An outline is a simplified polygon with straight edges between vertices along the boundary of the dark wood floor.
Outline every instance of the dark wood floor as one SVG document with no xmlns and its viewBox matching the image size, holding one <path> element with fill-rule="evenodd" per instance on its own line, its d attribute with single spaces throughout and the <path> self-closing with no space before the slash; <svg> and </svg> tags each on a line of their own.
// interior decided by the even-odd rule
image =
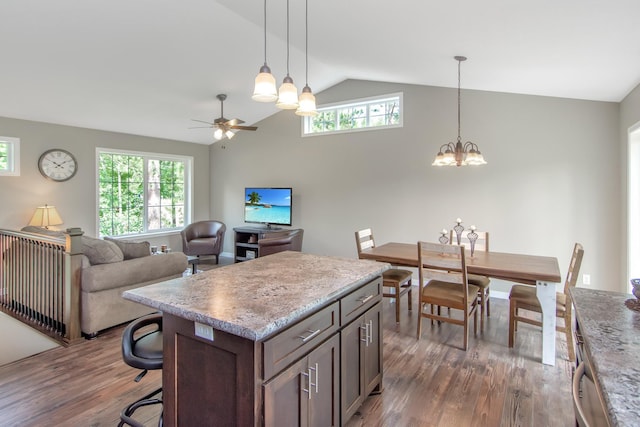
<svg viewBox="0 0 640 427">
<path fill-rule="evenodd" d="M 348 423 L 348 427 L 365 426 L 574 426 L 570 389 L 571 365 L 568 361 L 565 338 L 560 333 L 556 342 L 558 350 L 555 367 L 541 365 L 541 334 L 539 329 L 523 324 L 518 331 L 516 348 L 507 348 L 508 305 L 504 300 L 492 299 L 492 316 L 485 325 L 484 333 L 470 339 L 470 346 L 467 352 L 460 350 L 463 328 L 449 325 L 431 328 L 425 319 L 422 339 L 418 342 L 415 337 L 417 315 L 407 313 L 404 297 L 400 327 L 394 323 L 394 307 L 386 298 L 384 302 L 384 389 L 382 395 L 370 396 Z M 69 348 L 58 348 L 0 367 L 0 426 L 116 426 L 121 408 L 161 384 L 161 372 L 150 372 L 139 384 L 132 381 L 139 371 L 123 364 L 120 353 L 121 326 L 108 331 L 97 338 Z M 142 421 L 152 425 L 158 409 L 139 410 Z"/>
</svg>

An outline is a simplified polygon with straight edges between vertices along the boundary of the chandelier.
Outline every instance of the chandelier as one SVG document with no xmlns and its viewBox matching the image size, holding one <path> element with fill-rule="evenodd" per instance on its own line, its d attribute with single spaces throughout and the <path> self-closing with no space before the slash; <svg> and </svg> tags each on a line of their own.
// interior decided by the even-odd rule
<svg viewBox="0 0 640 427">
<path fill-rule="evenodd" d="M 476 143 L 468 141 L 463 144 L 461 139 L 460 132 L 461 127 L 460 112 L 461 99 L 460 90 L 460 63 L 468 58 L 461 56 L 455 56 L 454 59 L 458 61 L 458 134 L 456 143 L 450 142 L 441 146 L 432 164 L 434 166 L 454 166 L 477 165 L 483 165 L 487 163 L 484 159 Z"/>
</svg>

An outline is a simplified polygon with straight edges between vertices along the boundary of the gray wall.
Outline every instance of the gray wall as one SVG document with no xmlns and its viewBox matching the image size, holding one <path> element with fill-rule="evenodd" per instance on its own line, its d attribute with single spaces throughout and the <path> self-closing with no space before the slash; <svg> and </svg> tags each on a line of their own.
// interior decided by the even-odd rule
<svg viewBox="0 0 640 427">
<path fill-rule="evenodd" d="M 209 160 L 209 147 L 204 145 L 81 128 L 5 118 L 0 118 L 0 135 L 21 138 L 21 175 L 16 177 L 0 177 L 0 198 L 3 202 L 0 206 L 0 228 L 17 229 L 27 225 L 36 207 L 44 204 L 55 205 L 65 223 L 58 228 L 81 227 L 87 235 L 96 236 L 96 147 L 101 147 L 149 152 L 194 156 L 194 194 L 193 215 L 195 220 L 208 218 L 210 201 Z M 58 183 L 45 179 L 38 171 L 37 162 L 41 153 L 52 148 L 60 148 L 68 150 L 76 156 L 79 165 L 77 174 L 70 181 Z M 159 238 L 163 243 L 167 241 L 178 250 L 180 240 L 174 235 Z"/>
<path fill-rule="evenodd" d="M 419 240 L 436 241 L 440 229 L 453 227 L 455 217 L 461 217 L 466 226 L 473 225 L 491 232 L 491 249 L 558 257 L 562 276 L 566 274 L 573 243 L 579 241 L 585 246 L 585 256 L 581 273 L 591 274 L 591 288 L 622 290 L 620 230 L 616 222 L 621 214 L 619 135 L 619 104 L 466 90 L 462 90 L 462 138 L 478 144 L 489 164 L 483 167 L 437 168 L 430 165 L 440 145 L 457 137 L 456 89 L 349 80 L 316 95 L 319 104 L 398 92 L 404 92 L 404 128 L 302 138 L 300 118 L 291 111 L 282 111 L 259 123 L 258 132 L 242 132 L 231 141 L 218 142 L 211 148 L 212 186 L 212 217 L 222 219 L 229 226 L 224 251 L 233 252 L 233 227 L 243 225 L 243 190 L 245 186 L 292 186 L 294 190 L 293 228 L 305 228 L 304 251 L 320 254 L 356 257 L 354 230 L 372 226 L 378 242 L 397 241 L 413 243 Z M 495 290 L 507 291 L 509 284 L 497 282 Z"/>
</svg>

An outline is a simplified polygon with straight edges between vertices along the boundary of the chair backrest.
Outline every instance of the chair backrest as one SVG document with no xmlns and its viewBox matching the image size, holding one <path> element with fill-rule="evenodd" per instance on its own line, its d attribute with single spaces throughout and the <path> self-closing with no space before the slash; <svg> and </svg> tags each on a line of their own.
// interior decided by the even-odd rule
<svg viewBox="0 0 640 427">
<path fill-rule="evenodd" d="M 584 249 L 580 243 L 575 243 L 569 267 L 566 278 L 564 289 L 564 293 L 569 296 L 569 289 L 576 286 L 577 281 L 584 253 Z"/>
<path fill-rule="evenodd" d="M 192 223 L 188 225 L 183 229 L 181 233 L 187 242 L 192 239 L 206 237 L 214 237 L 226 231 L 226 227 L 224 223 L 216 220 L 206 220 Z"/>
<path fill-rule="evenodd" d="M 460 284 L 464 289 L 464 302 L 466 308 L 468 293 L 467 274 L 465 254 L 465 247 L 461 245 L 440 244 L 418 241 L 418 247 L 420 290 L 429 280 L 435 280 L 452 283 Z"/>
<path fill-rule="evenodd" d="M 489 232 L 481 231 L 474 231 L 478 236 L 475 245 L 475 250 L 484 251 L 489 252 Z M 468 230 L 464 230 L 461 234 L 461 238 L 460 245 L 464 246 L 465 248 L 470 249 L 470 242 L 468 238 L 468 234 L 472 231 Z M 457 237 L 454 230 L 450 230 L 449 236 L 449 240 L 450 244 L 457 244 Z"/>
<path fill-rule="evenodd" d="M 259 255 L 263 256 L 288 250 L 301 252 L 302 246 L 304 229 L 293 229 L 291 230 L 287 230 L 270 233 L 263 238 L 258 240 Z"/>
<path fill-rule="evenodd" d="M 375 243 L 371 228 L 360 230 L 355 232 L 355 237 L 357 246 L 357 250 L 359 257 L 363 250 L 369 249 L 375 247 Z"/>
</svg>

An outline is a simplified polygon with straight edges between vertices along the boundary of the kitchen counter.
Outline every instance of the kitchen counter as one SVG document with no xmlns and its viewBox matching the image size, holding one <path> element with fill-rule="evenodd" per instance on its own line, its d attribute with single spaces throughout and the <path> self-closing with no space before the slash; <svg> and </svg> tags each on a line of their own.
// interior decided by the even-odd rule
<svg viewBox="0 0 640 427">
<path fill-rule="evenodd" d="M 573 288 L 571 291 L 577 319 L 584 342 L 584 348 L 591 365 L 595 381 L 600 393 L 612 426 L 637 426 L 640 419 L 640 312 L 629 309 L 624 302 L 629 299 L 635 300 L 634 295 L 615 292 L 578 288 Z"/>
<path fill-rule="evenodd" d="M 216 329 L 255 341 L 259 341 L 353 289 L 382 274 L 390 265 L 382 263 L 286 251 L 246 262 L 231 265 L 197 274 L 167 281 L 124 292 L 124 298 L 155 308 L 163 312 L 211 326 Z"/>
<path fill-rule="evenodd" d="M 300 424 L 314 426 L 339 425 L 355 412 L 369 393 L 381 390 L 383 374 L 382 357 L 382 272 L 389 268 L 388 264 L 371 261 L 322 256 L 295 252 L 282 252 L 252 260 L 128 291 L 123 294 L 125 298 L 163 311 L 163 410 L 165 426 L 195 425 L 275 426 Z"/>
</svg>

